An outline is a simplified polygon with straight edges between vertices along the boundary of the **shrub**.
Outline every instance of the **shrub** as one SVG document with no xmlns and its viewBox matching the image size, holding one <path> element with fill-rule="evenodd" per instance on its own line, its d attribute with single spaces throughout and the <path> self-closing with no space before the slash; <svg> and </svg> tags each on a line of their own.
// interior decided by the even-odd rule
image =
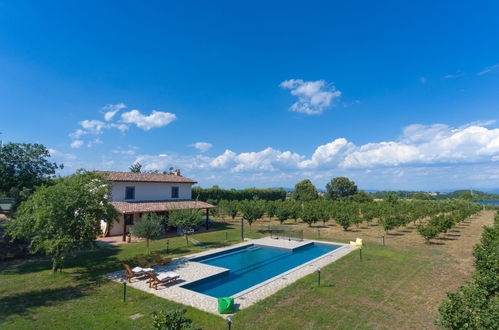
<svg viewBox="0 0 499 330">
<path fill-rule="evenodd" d="M 175 309 L 176 310 L 162 311 L 158 312 L 154 311 L 152 314 L 153 320 L 153 328 L 160 330 L 193 330 L 200 329 L 192 326 L 192 320 L 186 317 L 185 318 L 186 309 L 181 310 Z"/>
</svg>

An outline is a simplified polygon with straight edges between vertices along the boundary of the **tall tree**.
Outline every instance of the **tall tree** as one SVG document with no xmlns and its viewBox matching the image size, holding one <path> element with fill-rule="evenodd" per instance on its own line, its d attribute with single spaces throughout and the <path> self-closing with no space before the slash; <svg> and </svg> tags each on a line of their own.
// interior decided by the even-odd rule
<svg viewBox="0 0 499 330">
<path fill-rule="evenodd" d="M 133 227 L 132 231 L 133 235 L 140 238 L 144 238 L 146 240 L 147 252 L 149 255 L 150 251 L 149 244 L 150 246 L 150 240 L 156 239 L 160 237 L 162 233 L 163 229 L 163 219 L 155 213 L 148 213 L 143 215 L 137 223 Z"/>
<path fill-rule="evenodd" d="M 300 201 L 304 202 L 308 201 L 315 200 L 318 198 L 318 193 L 316 188 L 309 179 L 304 179 L 296 184 L 293 191 L 292 196 L 296 201 Z"/>
<path fill-rule="evenodd" d="M 8 231 L 12 238 L 30 238 L 30 246 L 34 252 L 41 252 L 51 256 L 52 260 L 52 272 L 62 269 L 65 256 L 77 249 L 94 246 L 96 237 L 101 233 L 101 220 L 111 223 L 118 218 L 118 213 L 108 201 L 107 197 L 111 192 L 110 185 L 102 176 L 92 172 L 78 171 L 77 173 L 59 180 L 54 186 L 42 186 L 36 189 L 29 199 L 21 204 L 16 217 L 10 225 Z"/>
<path fill-rule="evenodd" d="M 170 212 L 168 222 L 169 225 L 179 227 L 181 228 L 186 240 L 186 244 L 188 245 L 188 235 L 192 233 L 196 227 L 200 226 L 200 220 L 202 216 L 202 212 L 197 209 L 186 209 L 182 210 L 177 210 Z"/>
<path fill-rule="evenodd" d="M 326 197 L 330 199 L 335 200 L 341 199 L 350 196 L 357 194 L 357 187 L 354 182 L 345 177 L 334 177 L 326 186 Z"/>
<path fill-rule="evenodd" d="M 141 173 L 142 168 L 142 164 L 139 162 L 132 164 L 129 168 L 130 172 L 135 173 Z"/>
<path fill-rule="evenodd" d="M 41 144 L 9 143 L 0 148 L 0 192 L 16 199 L 16 206 L 21 201 L 26 199 L 35 187 L 48 182 L 50 178 L 54 177 L 56 170 L 64 166 L 49 161 L 50 155 L 50 151 Z"/>
</svg>

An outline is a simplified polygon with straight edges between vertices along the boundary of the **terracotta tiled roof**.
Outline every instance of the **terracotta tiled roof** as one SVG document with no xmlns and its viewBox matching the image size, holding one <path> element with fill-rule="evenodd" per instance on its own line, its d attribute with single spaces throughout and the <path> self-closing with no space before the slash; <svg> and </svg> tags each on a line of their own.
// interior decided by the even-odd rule
<svg viewBox="0 0 499 330">
<path fill-rule="evenodd" d="M 154 201 L 132 202 L 111 202 L 118 212 L 123 213 L 135 213 L 158 212 L 175 210 L 184 209 L 201 209 L 214 208 L 215 206 L 201 201 L 185 200 L 180 201 Z"/>
<path fill-rule="evenodd" d="M 106 175 L 107 179 L 111 181 L 120 182 L 146 182 L 169 183 L 189 183 L 194 184 L 198 182 L 186 177 L 169 174 L 143 173 L 122 172 L 106 171 L 95 171 L 96 173 L 100 173 Z"/>
</svg>

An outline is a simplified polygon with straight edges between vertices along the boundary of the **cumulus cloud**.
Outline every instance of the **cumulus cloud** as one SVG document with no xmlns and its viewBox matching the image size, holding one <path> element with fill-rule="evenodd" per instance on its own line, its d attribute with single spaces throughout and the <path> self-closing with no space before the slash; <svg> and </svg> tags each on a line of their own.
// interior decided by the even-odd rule
<svg viewBox="0 0 499 330">
<path fill-rule="evenodd" d="M 146 170 L 163 170 L 173 167 L 182 169 L 185 175 L 194 177 L 204 184 L 233 184 L 238 187 L 258 183 L 262 186 L 292 184 L 299 178 L 307 177 L 318 182 L 325 182 L 335 176 L 348 176 L 363 183 L 364 187 L 366 182 L 376 183 L 372 187 L 380 188 L 411 187 L 422 190 L 421 181 L 427 180 L 426 187 L 446 187 L 445 182 L 460 183 L 450 188 L 459 188 L 465 182 L 480 182 L 484 187 L 493 183 L 497 186 L 499 153 L 499 128 L 487 127 L 492 122 L 482 121 L 455 127 L 443 124 L 414 124 L 403 128 L 399 137 L 393 140 L 379 141 L 358 145 L 344 138 L 337 138 L 314 148 L 309 155 L 270 147 L 254 151 L 238 152 L 228 149 L 213 157 L 202 154 L 188 155 L 167 154 L 159 153 L 155 155 L 137 155 L 134 159 L 142 164 Z M 487 172 L 482 175 L 473 171 L 488 168 Z M 485 179 L 496 180 L 491 183 Z M 126 154 L 120 151 L 115 154 Z"/>
<path fill-rule="evenodd" d="M 197 149 L 201 152 L 205 152 L 212 148 L 212 144 L 205 142 L 197 142 L 195 143 L 190 145 L 188 145 Z"/>
<path fill-rule="evenodd" d="M 138 127 L 147 130 L 158 127 L 162 127 L 167 125 L 176 119 L 176 115 L 168 112 L 152 111 L 151 115 L 144 115 L 138 110 L 134 110 L 122 113 L 120 120 L 116 119 L 116 114 L 120 111 L 126 108 L 126 104 L 120 103 L 118 104 L 109 104 L 102 108 L 104 119 L 104 121 L 93 119 L 80 121 L 78 124 L 81 128 L 76 129 L 75 131 L 69 134 L 70 138 L 74 140 L 71 145 L 75 148 L 80 148 L 83 144 L 82 137 L 86 135 L 101 135 L 107 129 L 116 129 L 124 134 L 129 128 L 128 124 L 134 124 Z M 86 143 L 89 148 L 98 143 L 102 143 L 102 139 L 95 139 Z M 82 141 L 77 143 L 76 140 Z"/>
<path fill-rule="evenodd" d="M 311 158 L 300 162 L 299 167 L 304 169 L 311 168 L 316 168 L 326 166 L 336 166 L 344 157 L 348 152 L 354 149 L 354 145 L 350 142 L 343 138 L 339 138 L 327 144 L 317 147 L 313 154 Z"/>
<path fill-rule="evenodd" d="M 237 154 L 232 151 L 228 149 L 224 151 L 224 153 L 216 157 L 210 161 L 210 166 L 214 168 L 226 168 L 231 164 L 234 162 L 236 155 Z"/>
<path fill-rule="evenodd" d="M 135 155 L 136 153 L 136 151 L 132 149 L 126 150 L 116 149 L 118 150 L 115 150 L 111 151 L 115 154 L 128 155 Z"/>
<path fill-rule="evenodd" d="M 143 129 L 147 131 L 153 128 L 161 127 L 165 126 L 169 124 L 177 118 L 175 114 L 167 112 L 164 112 L 153 110 L 150 115 L 146 115 L 142 114 L 139 110 L 132 110 L 128 112 L 124 112 L 121 116 L 122 122 L 130 124 L 134 124 L 138 127 Z"/>
<path fill-rule="evenodd" d="M 481 71 L 476 74 L 479 76 L 481 76 L 496 70 L 497 69 L 499 69 L 499 64 L 496 64 L 485 68 Z"/>
<path fill-rule="evenodd" d="M 79 122 L 79 124 L 87 133 L 96 135 L 98 134 L 102 134 L 102 130 L 108 126 L 103 122 L 98 120 L 84 120 Z"/>
<path fill-rule="evenodd" d="M 115 115 L 116 113 L 125 108 L 126 108 L 126 105 L 124 103 L 120 103 L 118 104 L 110 104 L 103 107 L 104 114 L 104 118 L 106 121 L 110 121 Z"/>
<path fill-rule="evenodd" d="M 76 149 L 81 147 L 84 143 L 82 140 L 76 140 L 74 141 L 70 144 L 71 148 Z"/>
<path fill-rule="evenodd" d="M 289 109 L 296 112 L 314 115 L 322 114 L 325 109 L 331 106 L 333 101 L 341 96 L 341 91 L 337 90 L 332 84 L 328 84 L 325 80 L 309 81 L 305 81 L 301 79 L 291 79 L 282 82 L 280 85 L 281 88 L 290 90 L 292 95 L 297 97 L 298 99 Z"/>
</svg>

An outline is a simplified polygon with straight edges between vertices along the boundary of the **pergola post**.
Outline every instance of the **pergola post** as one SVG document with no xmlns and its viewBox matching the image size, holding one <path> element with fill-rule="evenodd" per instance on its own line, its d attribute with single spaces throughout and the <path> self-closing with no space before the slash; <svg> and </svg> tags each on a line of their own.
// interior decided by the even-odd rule
<svg viewBox="0 0 499 330">
<path fill-rule="evenodd" d="M 123 216 L 123 236 L 122 241 L 125 242 L 126 240 L 126 217 L 124 213 Z"/>
<path fill-rule="evenodd" d="M 210 209 L 206 208 L 206 224 L 205 222 L 206 230 L 210 229 L 209 228 L 209 210 Z"/>
</svg>

